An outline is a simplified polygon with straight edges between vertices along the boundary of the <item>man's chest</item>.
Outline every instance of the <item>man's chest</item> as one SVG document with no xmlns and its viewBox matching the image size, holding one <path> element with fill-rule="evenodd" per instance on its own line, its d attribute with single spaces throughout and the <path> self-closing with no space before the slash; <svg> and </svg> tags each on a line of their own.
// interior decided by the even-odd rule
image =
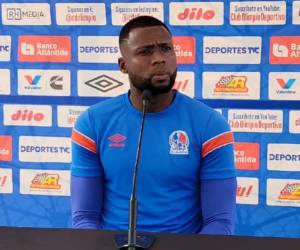
<svg viewBox="0 0 300 250">
<path fill-rule="evenodd" d="M 197 136 L 193 130 L 188 126 L 184 124 L 167 122 L 161 122 L 154 120 L 146 120 L 142 144 L 139 176 L 144 174 L 152 178 L 161 178 L 166 175 L 166 181 L 175 178 L 189 178 L 198 175 L 201 161 L 201 147 L 198 142 Z M 112 178 L 126 176 L 133 171 L 138 143 L 139 131 L 139 120 L 134 121 L 124 121 L 109 127 L 102 135 L 100 143 L 99 152 L 100 157 L 106 178 Z"/>
</svg>

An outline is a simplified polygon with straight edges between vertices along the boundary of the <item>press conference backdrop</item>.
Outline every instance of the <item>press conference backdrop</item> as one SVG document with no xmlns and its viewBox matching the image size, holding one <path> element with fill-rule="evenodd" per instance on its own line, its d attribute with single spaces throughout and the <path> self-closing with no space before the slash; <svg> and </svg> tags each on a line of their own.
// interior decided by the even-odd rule
<svg viewBox="0 0 300 250">
<path fill-rule="evenodd" d="M 0 205 L 0 226 L 41 227 L 70 227 L 70 164 L 71 160 L 70 139 L 71 129 L 78 115 L 91 105 L 127 91 L 129 86 L 127 76 L 119 72 L 117 62 L 120 52 L 118 46 L 118 36 L 121 26 L 132 18 L 141 15 L 152 15 L 165 22 L 170 28 L 173 34 L 178 63 L 178 75 L 175 85 L 176 89 L 215 108 L 225 116 L 235 134 L 235 158 L 238 177 L 236 235 L 296 237 L 300 236 L 300 73 L 300 1 L 191 1 L 187 2 L 157 1 L 101 1 L 91 0 L 63 1 L 55 0 L 7 1 L 1 0 L 0 49 Z"/>
</svg>

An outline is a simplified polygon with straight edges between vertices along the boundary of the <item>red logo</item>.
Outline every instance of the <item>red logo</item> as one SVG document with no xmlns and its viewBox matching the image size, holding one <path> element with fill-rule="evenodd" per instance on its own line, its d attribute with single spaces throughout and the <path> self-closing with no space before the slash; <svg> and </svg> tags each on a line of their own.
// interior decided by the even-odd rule
<svg viewBox="0 0 300 250">
<path fill-rule="evenodd" d="M 183 93 L 186 89 L 189 83 L 189 80 L 185 79 L 187 80 L 181 81 L 175 81 L 173 88 L 174 89 L 178 90 L 179 91 L 183 91 Z"/>
<path fill-rule="evenodd" d="M 300 36 L 273 36 L 275 37 L 271 37 L 270 44 L 270 64 L 300 64 Z"/>
<path fill-rule="evenodd" d="M 234 146 L 235 164 L 237 169 L 244 170 L 258 170 L 259 168 L 259 144 L 257 143 L 235 143 Z"/>
<path fill-rule="evenodd" d="M 0 161 L 11 161 L 12 159 L 12 137 L 10 136 L 0 136 Z"/>
<path fill-rule="evenodd" d="M 215 11 L 213 10 L 203 10 L 203 8 L 185 8 L 183 12 L 178 14 L 178 19 L 181 20 L 187 20 L 185 19 L 192 20 L 201 20 L 199 19 L 209 20 L 215 17 Z"/>
<path fill-rule="evenodd" d="M 14 121 L 20 121 L 18 120 L 25 121 L 42 121 L 44 118 L 45 117 L 44 114 L 40 113 L 35 113 L 32 111 L 30 111 L 26 109 L 24 110 L 18 110 L 16 113 L 12 114 L 11 119 Z"/>
<path fill-rule="evenodd" d="M 237 194 L 236 192 L 237 197 L 249 197 L 249 195 L 250 195 L 253 188 L 253 185 L 245 186 L 241 187 L 243 186 L 238 185 L 237 190 Z"/>
<path fill-rule="evenodd" d="M 4 187 L 5 184 L 7 179 L 7 176 L 3 176 L 1 177 L 0 175 L 0 187 Z"/>
<path fill-rule="evenodd" d="M 173 39 L 174 47 L 177 58 L 177 63 L 180 64 L 194 64 L 195 62 L 195 38 L 193 37 L 187 37 L 181 36 L 183 37 L 174 37 Z"/>
<path fill-rule="evenodd" d="M 128 138 L 118 133 L 114 135 L 113 135 L 108 138 L 111 143 L 110 142 L 109 147 L 124 147 L 125 145 L 125 144 L 121 142 L 123 142 Z"/>
<path fill-rule="evenodd" d="M 18 60 L 21 62 L 59 62 L 63 63 L 71 61 L 71 40 L 70 36 L 20 36 L 18 46 Z"/>
</svg>

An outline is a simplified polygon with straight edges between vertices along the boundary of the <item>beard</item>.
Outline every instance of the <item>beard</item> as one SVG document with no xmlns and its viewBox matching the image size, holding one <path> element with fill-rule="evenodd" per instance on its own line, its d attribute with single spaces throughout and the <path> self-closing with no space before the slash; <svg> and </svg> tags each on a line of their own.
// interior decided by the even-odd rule
<svg viewBox="0 0 300 250">
<path fill-rule="evenodd" d="M 152 76 L 148 78 L 144 78 L 139 76 L 135 74 L 128 74 L 130 82 L 133 86 L 141 92 L 142 92 L 146 89 L 150 90 L 152 95 L 157 95 L 166 93 L 172 90 L 172 89 L 174 85 L 177 73 L 177 68 L 174 72 L 169 75 L 169 82 L 168 80 L 165 84 L 165 81 L 154 81 Z"/>
</svg>

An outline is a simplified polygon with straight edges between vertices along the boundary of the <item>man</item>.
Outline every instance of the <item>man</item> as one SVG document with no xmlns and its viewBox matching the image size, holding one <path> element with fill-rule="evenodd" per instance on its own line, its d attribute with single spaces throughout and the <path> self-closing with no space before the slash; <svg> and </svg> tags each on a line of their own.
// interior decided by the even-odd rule
<svg viewBox="0 0 300 250">
<path fill-rule="evenodd" d="M 150 89 L 152 96 L 146 117 L 142 150 L 137 185 L 138 210 L 137 227 L 138 231 L 199 233 L 208 234 L 232 234 L 235 203 L 236 179 L 233 158 L 233 137 L 228 125 L 220 114 L 201 103 L 171 89 L 176 79 L 176 57 L 169 29 L 162 22 L 152 17 L 142 16 L 129 21 L 120 31 L 119 42 L 122 57 L 119 60 L 120 71 L 128 75 L 131 84 L 129 93 L 101 102 L 91 107 L 79 117 L 72 133 L 73 162 L 72 167 L 72 215 L 73 227 L 115 230 L 128 230 L 128 207 L 132 186 L 132 180 L 141 116 L 143 90 Z"/>
</svg>

